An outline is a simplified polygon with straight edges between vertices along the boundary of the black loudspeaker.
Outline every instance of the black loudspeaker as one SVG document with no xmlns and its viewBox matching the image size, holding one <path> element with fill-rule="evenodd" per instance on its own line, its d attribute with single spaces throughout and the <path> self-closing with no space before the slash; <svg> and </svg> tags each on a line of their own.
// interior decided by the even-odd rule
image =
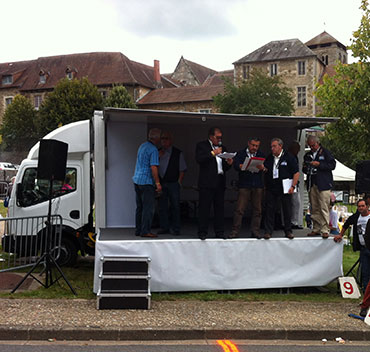
<svg viewBox="0 0 370 352">
<path fill-rule="evenodd" d="M 50 139 L 46 140 L 40 140 L 39 153 L 38 166 L 37 177 L 38 179 L 51 180 L 51 179 L 55 180 L 64 181 L 65 177 L 68 146 L 69 145 L 65 143 L 57 140 Z"/>
<path fill-rule="evenodd" d="M 357 194 L 364 193 L 370 193 L 370 160 L 366 160 L 368 161 L 362 161 L 358 163 L 357 162 L 356 169 L 355 186 L 355 190 Z"/>
</svg>

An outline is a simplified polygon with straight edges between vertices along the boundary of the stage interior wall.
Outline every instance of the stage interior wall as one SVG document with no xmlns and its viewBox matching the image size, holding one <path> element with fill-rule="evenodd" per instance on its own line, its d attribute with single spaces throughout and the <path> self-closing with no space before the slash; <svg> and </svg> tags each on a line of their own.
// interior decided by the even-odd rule
<svg viewBox="0 0 370 352">
<path fill-rule="evenodd" d="M 163 123 L 149 124 L 145 122 L 119 121 L 110 121 L 106 126 L 107 141 L 106 156 L 106 227 L 118 227 L 129 228 L 135 226 L 135 195 L 132 177 L 134 173 L 137 153 L 140 144 L 145 141 L 149 129 L 155 127 L 171 131 L 174 137 L 174 145 L 182 150 L 187 164 L 187 170 L 181 191 L 181 201 L 194 201 L 198 200 L 197 181 L 199 168 L 195 160 L 195 147 L 197 142 L 207 139 L 208 129 L 214 124 L 208 123 L 190 124 Z M 270 140 L 274 137 L 282 138 L 287 146 L 293 140 L 297 138 L 297 129 L 292 129 L 271 127 L 257 128 L 243 127 L 243 125 L 234 125 L 230 126 L 219 123 L 223 131 L 223 143 L 231 153 L 246 148 L 248 138 L 256 136 L 261 139 L 261 150 L 267 155 L 269 151 Z M 237 181 L 238 177 L 237 173 L 233 168 L 226 173 L 227 185 L 225 196 L 225 216 L 230 218 L 234 209 L 237 192 L 231 185 L 233 180 Z"/>
</svg>

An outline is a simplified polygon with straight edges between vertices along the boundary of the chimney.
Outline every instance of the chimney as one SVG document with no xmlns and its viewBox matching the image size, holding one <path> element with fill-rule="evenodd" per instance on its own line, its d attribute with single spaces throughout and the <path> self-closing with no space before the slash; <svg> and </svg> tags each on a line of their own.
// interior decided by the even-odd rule
<svg viewBox="0 0 370 352">
<path fill-rule="evenodd" d="M 154 60 L 154 76 L 155 84 L 157 88 L 162 88 L 162 85 L 160 73 L 160 64 L 159 60 Z"/>
</svg>

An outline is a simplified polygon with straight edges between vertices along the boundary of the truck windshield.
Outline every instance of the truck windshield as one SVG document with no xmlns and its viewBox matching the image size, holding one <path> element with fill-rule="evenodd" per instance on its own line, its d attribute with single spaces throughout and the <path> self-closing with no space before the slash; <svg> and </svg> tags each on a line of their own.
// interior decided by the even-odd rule
<svg viewBox="0 0 370 352">
<path fill-rule="evenodd" d="M 37 168 L 27 168 L 24 173 L 22 180 L 21 186 L 17 192 L 17 204 L 22 207 L 26 207 L 34 205 L 49 200 L 49 187 L 50 181 L 46 180 L 41 180 L 37 179 Z M 53 181 L 52 199 L 53 198 L 59 197 L 72 192 L 76 190 L 76 169 L 72 168 L 67 168 L 66 171 L 65 181 Z"/>
</svg>

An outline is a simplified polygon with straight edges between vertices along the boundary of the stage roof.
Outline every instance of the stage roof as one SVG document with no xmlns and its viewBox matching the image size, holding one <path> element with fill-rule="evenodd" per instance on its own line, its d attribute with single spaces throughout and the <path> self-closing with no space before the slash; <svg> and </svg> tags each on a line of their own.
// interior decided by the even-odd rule
<svg viewBox="0 0 370 352">
<path fill-rule="evenodd" d="M 199 124 L 199 122 L 211 122 L 219 127 L 226 126 L 259 127 L 270 128 L 277 127 L 303 129 L 312 127 L 337 121 L 337 117 L 317 117 L 293 116 L 250 115 L 232 114 L 188 112 L 156 110 L 132 109 L 104 108 L 104 119 L 109 119 L 119 121 L 137 121 L 146 122 L 152 124 L 158 123 L 181 124 Z M 124 110 L 125 114 L 121 114 Z"/>
</svg>

